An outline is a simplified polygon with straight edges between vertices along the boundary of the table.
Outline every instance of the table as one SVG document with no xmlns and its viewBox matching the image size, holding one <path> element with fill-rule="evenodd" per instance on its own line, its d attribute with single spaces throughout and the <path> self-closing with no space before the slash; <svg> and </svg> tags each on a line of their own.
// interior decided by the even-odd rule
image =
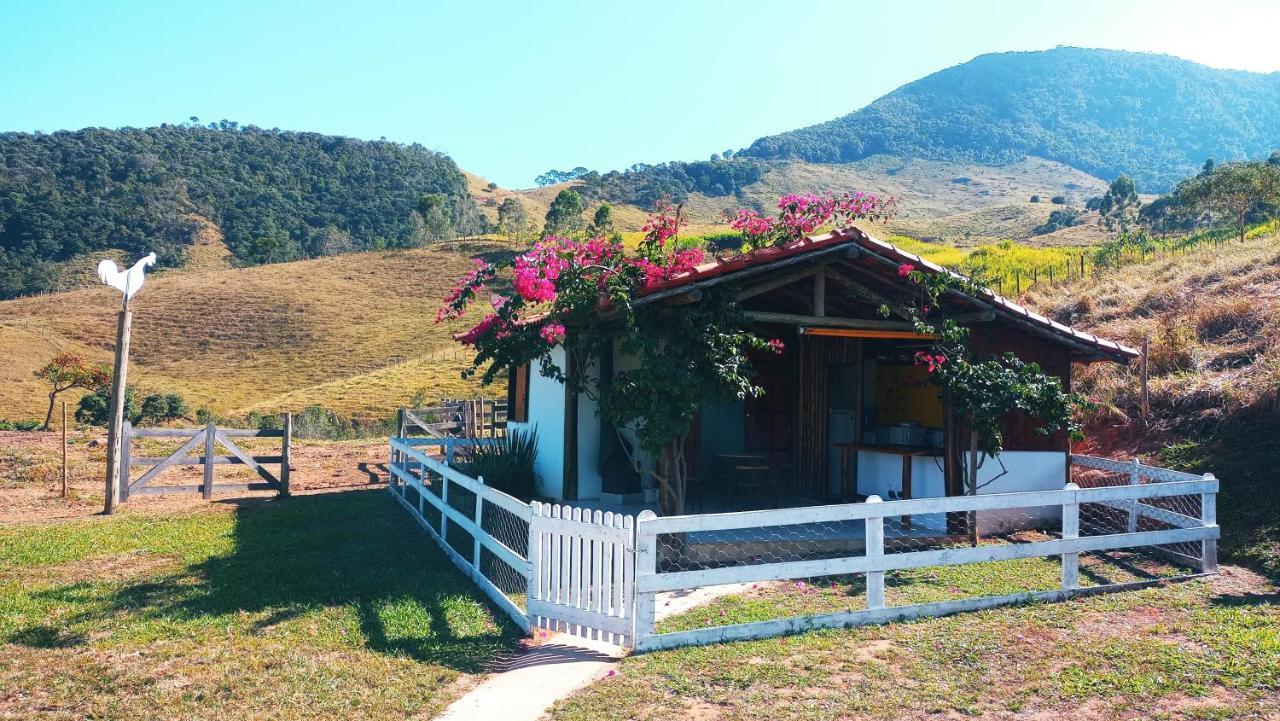
<svg viewBox="0 0 1280 721">
<path fill-rule="evenodd" d="M 939 450 L 921 446 L 908 446 L 880 445 L 847 442 L 835 444 L 841 453 L 841 494 L 845 500 L 851 496 L 849 487 L 851 479 L 850 472 L 850 458 L 852 453 L 860 450 L 896 454 L 902 456 L 901 498 L 905 500 L 912 498 L 912 458 L 919 456 L 933 456 L 941 454 Z M 911 526 L 910 516 L 903 516 L 903 527 L 908 530 Z"/>
</svg>

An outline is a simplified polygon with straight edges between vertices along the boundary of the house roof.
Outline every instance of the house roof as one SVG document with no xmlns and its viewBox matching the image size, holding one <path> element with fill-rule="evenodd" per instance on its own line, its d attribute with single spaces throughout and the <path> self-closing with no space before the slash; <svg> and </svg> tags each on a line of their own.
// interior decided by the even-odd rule
<svg viewBox="0 0 1280 721">
<path fill-rule="evenodd" d="M 773 267 L 851 252 L 870 255 L 883 261 L 878 274 L 885 280 L 900 284 L 906 282 L 897 274 L 897 267 L 907 262 L 926 272 L 943 273 L 962 278 L 957 273 L 886 242 L 874 238 L 853 226 L 844 229 L 703 263 L 691 270 L 645 288 L 639 296 L 648 299 L 678 294 L 699 286 L 732 281 L 740 277 L 766 272 Z M 1126 362 L 1140 356 L 1138 351 L 1122 344 L 1062 324 L 998 294 L 985 287 L 978 295 L 961 294 L 972 302 L 987 306 L 999 316 L 1039 330 L 1040 334 L 1089 351 L 1085 356 Z"/>
</svg>

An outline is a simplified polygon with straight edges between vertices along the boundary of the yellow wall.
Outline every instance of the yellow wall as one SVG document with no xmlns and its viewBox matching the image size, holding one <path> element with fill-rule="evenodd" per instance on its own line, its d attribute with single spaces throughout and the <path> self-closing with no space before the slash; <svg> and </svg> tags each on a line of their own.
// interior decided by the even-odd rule
<svg viewBox="0 0 1280 721">
<path fill-rule="evenodd" d="M 877 420 L 878 425 L 892 425 L 908 422 L 913 422 L 925 427 L 940 427 L 942 423 L 942 406 L 939 389 L 928 381 L 928 373 L 926 367 L 913 366 L 880 366 L 876 368 L 875 389 Z"/>
</svg>

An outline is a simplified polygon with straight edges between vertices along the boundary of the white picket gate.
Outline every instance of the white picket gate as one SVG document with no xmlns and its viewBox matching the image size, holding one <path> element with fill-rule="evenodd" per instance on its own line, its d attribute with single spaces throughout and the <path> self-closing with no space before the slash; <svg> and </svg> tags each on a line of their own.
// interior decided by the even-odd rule
<svg viewBox="0 0 1280 721">
<path fill-rule="evenodd" d="M 531 625 L 630 648 L 634 633 L 635 519 L 631 516 L 558 505 L 534 503 L 530 526 L 529 556 L 532 564 L 527 604 Z"/>
</svg>

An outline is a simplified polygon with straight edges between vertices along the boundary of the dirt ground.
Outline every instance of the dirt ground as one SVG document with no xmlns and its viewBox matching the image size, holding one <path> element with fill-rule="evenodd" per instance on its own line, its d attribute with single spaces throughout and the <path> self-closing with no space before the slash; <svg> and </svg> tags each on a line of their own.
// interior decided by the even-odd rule
<svg viewBox="0 0 1280 721">
<path fill-rule="evenodd" d="M 67 458 L 68 491 L 66 499 L 61 496 L 61 435 L 55 432 L 0 432 L 0 524 L 56 521 L 97 516 L 102 513 L 106 449 L 104 433 L 78 432 L 69 435 Z M 386 481 L 387 442 L 383 439 L 349 441 L 321 441 L 295 440 L 292 450 L 291 490 L 295 495 L 358 489 Z M 120 510 L 129 513 L 170 513 L 233 499 L 274 496 L 274 491 L 251 491 L 217 492 L 217 483 L 245 483 L 257 476 L 241 466 L 215 465 L 215 492 L 212 501 L 204 501 L 198 492 L 134 496 Z M 173 467 L 158 475 L 152 485 L 185 485 L 201 483 L 202 466 Z M 135 441 L 134 456 L 157 457 L 167 455 L 181 445 L 181 440 L 145 440 Z M 257 439 L 240 443 L 242 448 L 257 455 L 279 454 L 279 439 Z M 134 466 L 131 477 L 136 480 L 147 468 Z M 265 464 L 268 470 L 276 473 L 277 464 Z"/>
</svg>

